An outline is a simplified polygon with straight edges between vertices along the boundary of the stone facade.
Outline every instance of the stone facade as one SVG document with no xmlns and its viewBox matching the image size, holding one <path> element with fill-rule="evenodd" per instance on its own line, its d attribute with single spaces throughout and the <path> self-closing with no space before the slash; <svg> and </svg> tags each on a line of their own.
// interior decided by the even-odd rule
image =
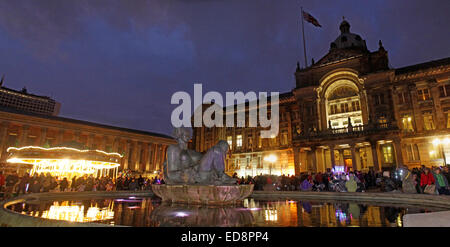
<svg viewBox="0 0 450 247">
<path fill-rule="evenodd" d="M 450 58 L 443 59 L 395 69 L 389 67 L 388 54 L 380 40 L 378 51 L 369 51 L 360 36 L 350 33 L 350 24 L 344 20 L 340 26 L 341 34 L 330 46 L 330 51 L 323 58 L 303 69 L 298 64 L 295 72 L 296 86 L 292 91 L 280 95 L 280 131 L 277 137 L 266 139 L 259 138 L 260 128 L 194 128 L 194 137 L 193 144 L 198 152 L 205 151 L 220 139 L 228 140 L 233 149 L 226 163 L 229 174 L 237 172 L 239 176 L 256 175 L 261 173 L 282 174 L 297 174 L 308 171 L 324 171 L 329 168 L 366 171 L 370 169 L 382 170 L 401 165 L 410 167 L 440 165 L 450 162 Z M 265 157 L 275 156 L 275 163 Z"/>
<path fill-rule="evenodd" d="M 1 166 L 6 167 L 7 165 L 6 161 L 8 154 L 5 149 L 12 146 L 18 147 L 27 146 L 56 146 L 65 143 L 75 142 L 80 143 L 90 149 L 96 149 L 108 152 L 116 152 L 124 155 L 120 169 L 129 169 L 134 172 L 146 175 L 158 175 L 162 170 L 162 165 L 165 159 L 165 154 L 168 146 L 177 142 L 172 138 L 165 135 L 143 131 L 122 128 L 55 116 L 47 116 L 38 114 L 23 112 L 8 108 L 0 108 L 0 158 Z"/>
</svg>

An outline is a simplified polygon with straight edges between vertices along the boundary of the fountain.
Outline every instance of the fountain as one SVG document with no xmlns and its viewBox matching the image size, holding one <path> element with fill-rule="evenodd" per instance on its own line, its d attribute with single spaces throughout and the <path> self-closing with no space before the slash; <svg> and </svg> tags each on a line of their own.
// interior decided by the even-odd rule
<svg viewBox="0 0 450 247">
<path fill-rule="evenodd" d="M 240 203 L 253 192 L 253 185 L 236 185 L 236 179 L 229 176 L 224 172 L 225 166 L 225 158 L 229 148 L 228 143 L 221 139 L 216 145 L 212 147 L 204 154 L 188 149 L 187 144 L 191 138 L 191 134 L 189 129 L 181 127 L 182 128 L 175 128 L 173 134 L 178 144 L 169 146 L 167 152 L 167 158 L 163 165 L 164 177 L 166 184 L 160 185 L 152 185 L 152 190 L 157 196 L 161 197 L 163 202 L 210 205 L 227 205 Z"/>
</svg>

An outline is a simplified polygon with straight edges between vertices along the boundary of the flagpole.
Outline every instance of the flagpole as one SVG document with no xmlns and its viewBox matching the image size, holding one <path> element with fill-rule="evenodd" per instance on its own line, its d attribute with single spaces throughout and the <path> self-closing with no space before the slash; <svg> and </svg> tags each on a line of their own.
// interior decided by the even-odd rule
<svg viewBox="0 0 450 247">
<path fill-rule="evenodd" d="M 304 51 L 305 65 L 305 69 L 307 66 L 307 62 L 306 47 L 305 42 L 304 27 L 304 14 L 303 9 L 301 6 L 301 11 L 302 27 L 302 31 L 303 41 Z"/>
</svg>

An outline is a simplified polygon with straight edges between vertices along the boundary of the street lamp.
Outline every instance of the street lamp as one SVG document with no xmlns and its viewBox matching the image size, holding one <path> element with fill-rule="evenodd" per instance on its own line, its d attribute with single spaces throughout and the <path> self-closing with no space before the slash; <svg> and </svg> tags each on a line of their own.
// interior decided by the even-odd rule
<svg viewBox="0 0 450 247">
<path fill-rule="evenodd" d="M 270 162 L 269 171 L 270 175 L 272 175 L 271 172 L 271 168 L 272 170 L 273 163 L 277 161 L 277 156 L 276 156 L 272 154 L 271 155 L 265 156 L 264 159 L 265 161 Z"/>
</svg>

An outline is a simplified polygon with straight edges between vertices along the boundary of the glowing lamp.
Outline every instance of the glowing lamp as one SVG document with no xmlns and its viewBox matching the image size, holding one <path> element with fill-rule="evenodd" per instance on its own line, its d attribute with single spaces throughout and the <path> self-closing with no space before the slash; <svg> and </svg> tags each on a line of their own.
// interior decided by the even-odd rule
<svg viewBox="0 0 450 247">
<path fill-rule="evenodd" d="M 273 155 L 269 155 L 265 157 L 264 156 L 264 160 L 272 163 L 277 161 L 277 157 L 276 156 L 272 154 Z"/>
<path fill-rule="evenodd" d="M 435 138 L 432 142 L 433 146 L 434 144 L 435 146 L 440 144 L 442 142 L 437 138 Z"/>
</svg>

